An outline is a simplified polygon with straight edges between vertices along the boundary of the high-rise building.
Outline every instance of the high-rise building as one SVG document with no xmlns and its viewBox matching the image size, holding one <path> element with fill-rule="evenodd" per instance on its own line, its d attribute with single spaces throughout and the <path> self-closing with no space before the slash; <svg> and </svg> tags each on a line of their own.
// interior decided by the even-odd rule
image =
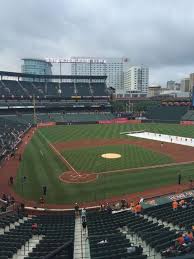
<svg viewBox="0 0 194 259">
<path fill-rule="evenodd" d="M 126 91 L 135 91 L 147 94 L 148 90 L 149 82 L 149 68 L 145 66 L 141 65 L 143 66 L 134 66 L 127 68 L 124 74 L 124 87 Z"/>
<path fill-rule="evenodd" d="M 22 64 L 21 68 L 21 72 L 24 73 L 30 74 L 45 75 L 52 75 L 52 64 L 43 59 L 27 58 L 23 58 L 25 59 L 22 59 L 24 63 Z"/>
<path fill-rule="evenodd" d="M 166 86 L 168 90 L 176 90 L 176 85 L 175 87 L 176 82 L 172 80 L 169 81 L 168 80 Z"/>
<path fill-rule="evenodd" d="M 194 83 L 194 73 L 191 73 L 190 76 L 190 82 L 189 87 L 189 91 L 193 91 Z"/>
<path fill-rule="evenodd" d="M 148 97 L 150 97 L 159 96 L 161 92 L 161 86 L 159 85 L 152 85 L 148 87 Z"/>
<path fill-rule="evenodd" d="M 72 63 L 71 66 L 71 74 L 74 75 L 105 75 L 107 76 L 107 80 L 106 82 L 108 87 L 112 87 L 116 89 L 117 90 L 124 89 L 124 71 L 125 67 L 129 64 L 127 58 L 97 58 L 85 57 L 84 56 L 84 59 L 88 59 L 103 60 L 106 62 L 97 63 L 99 62 L 93 63 Z M 75 57 L 71 57 L 74 59 L 78 59 L 83 57 Z"/>
<path fill-rule="evenodd" d="M 181 80 L 181 84 L 180 89 L 182 92 L 189 92 L 190 90 L 189 91 L 190 87 L 190 78 L 185 78 Z"/>
</svg>

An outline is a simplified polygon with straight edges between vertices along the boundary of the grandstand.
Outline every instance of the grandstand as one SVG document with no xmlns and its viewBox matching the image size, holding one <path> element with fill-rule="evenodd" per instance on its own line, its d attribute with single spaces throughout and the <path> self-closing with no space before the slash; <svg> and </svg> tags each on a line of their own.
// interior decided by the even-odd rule
<svg viewBox="0 0 194 259">
<path fill-rule="evenodd" d="M 106 86 L 106 76 L 87 76 L 41 75 L 37 75 L 0 71 L 0 120 L 1 134 L 0 138 L 1 150 L 1 158 L 4 158 L 12 149 L 14 150 L 19 142 L 21 134 L 25 132 L 33 123 L 43 123 L 51 121 L 61 123 L 78 122 L 82 122 L 86 121 L 94 123 L 99 120 L 103 120 L 112 119 L 111 106 L 109 102 L 110 94 Z M 36 107 L 37 116 L 34 116 L 34 107 Z"/>
<path fill-rule="evenodd" d="M 26 133 L 31 126 L 31 124 L 26 122 L 19 122 L 15 120 L 12 121 L 7 119 L 6 115 L 4 118 L 0 118 L 0 159 L 1 163 L 9 154 L 13 156 L 16 150 L 17 146 L 21 141 L 22 136 Z"/>
<path fill-rule="evenodd" d="M 49 98 L 73 99 L 72 97 L 79 97 L 80 99 L 89 98 L 101 98 L 108 99 L 109 95 L 105 82 L 106 80 L 106 76 L 83 76 L 59 75 L 36 75 L 19 73 L 9 72 L 0 71 L 0 99 L 12 98 L 13 99 L 27 99 L 32 98 L 33 94 L 36 98 L 41 99 Z"/>
<path fill-rule="evenodd" d="M 189 197 L 187 209 L 180 208 L 176 211 L 172 210 L 171 202 L 156 206 L 151 206 L 142 202 L 144 209 L 140 215 L 128 206 L 122 209 L 114 204 L 106 204 L 99 212 L 99 205 L 86 210 L 87 227 L 85 232 L 82 226 L 82 216 L 76 216 L 73 209 L 46 209 L 46 204 L 42 204 L 27 199 L 25 195 L 20 197 L 21 192 L 16 194 L 8 182 L 6 177 L 7 184 L 12 191 L 9 195 L 5 194 L 6 199 L 0 199 L 0 206 L 2 210 L 0 214 L 0 259 L 36 259 L 40 258 L 71 259 L 154 259 L 168 258 L 166 251 L 175 244 L 176 240 L 180 235 L 180 231 L 186 232 L 192 229 L 194 223 L 193 218 L 194 210 Z M 128 125 L 128 118 L 116 118 L 111 112 L 110 96 L 111 92 L 106 87 L 106 76 L 59 76 L 29 75 L 20 73 L 6 72 L 0 71 L 0 158 L 2 167 L 4 161 L 14 155 L 25 134 L 36 129 L 31 126 L 51 125 L 96 124 L 100 122 L 113 123 L 120 119 L 119 123 L 126 123 L 126 132 Z M 179 123 L 181 119 L 186 121 L 193 120 L 193 111 L 188 111 L 188 107 L 171 107 L 160 106 L 148 109 L 145 115 L 150 122 L 157 122 Z M 38 154 L 38 161 L 47 161 L 48 147 L 43 147 L 45 141 L 38 143 L 39 139 L 34 136 L 30 149 Z M 174 258 L 188 259 L 194 257 L 194 249 L 190 244 L 187 248 L 175 249 Z M 115 127 L 112 132 L 110 127 L 106 127 L 102 137 L 108 142 L 108 135 L 116 139 L 122 140 L 123 136 L 119 135 L 119 127 Z M 112 179 L 102 182 L 109 177 L 100 177 L 95 178 L 101 188 L 100 192 L 105 188 L 107 183 L 112 184 Z M 25 172 L 21 174 L 18 181 L 23 193 L 23 176 L 29 172 L 28 167 L 23 166 Z M 71 184 L 60 183 L 59 189 L 63 195 L 63 185 L 72 193 Z M 100 127 L 95 129 L 91 127 L 95 133 L 96 145 L 100 144 L 98 133 Z M 133 130 L 144 130 L 144 126 L 137 124 Z M 84 186 L 84 190 L 80 188 L 80 197 L 82 191 L 87 193 L 88 181 Z M 48 179 L 48 169 L 51 165 L 45 163 L 46 174 Z M 59 200 L 58 189 L 52 196 Z M 27 205 L 24 210 L 22 202 L 25 197 Z M 75 125 L 74 132 L 82 132 Z M 28 154 L 28 164 L 32 158 L 31 153 Z M 146 160 L 146 153 L 143 153 L 142 161 Z M 45 184 L 42 172 L 41 185 Z M 95 184 L 89 189 L 92 194 Z M 71 142 L 70 132 L 66 134 Z M 178 128 L 176 133 L 180 135 L 180 128 Z M 60 164 L 62 173 L 64 164 Z M 33 181 L 29 173 L 29 182 Z M 156 133 L 163 129 L 156 128 Z M 150 155 L 149 160 L 153 159 L 154 155 Z M 48 185 L 49 191 L 52 190 L 52 186 Z M 68 126 L 71 132 L 74 127 Z M 145 185 L 142 174 L 142 185 Z M 108 161 L 104 166 L 108 169 Z M 118 177 L 118 185 L 122 183 Z M 92 140 L 86 139 L 86 144 Z M 154 130 L 151 123 L 150 130 Z M 79 180 L 79 171 L 76 176 Z M 31 135 L 27 134 L 25 140 Z M 85 129 L 86 135 L 90 134 Z M 79 146 L 84 146 L 83 141 Z M 161 177 L 165 177 L 164 171 Z M 95 201 L 96 203 L 96 195 L 94 191 Z M 55 161 L 61 160 L 56 157 Z M 16 195 L 11 198 L 10 194 Z M 15 184 L 13 188 L 18 188 Z M 150 185 L 152 185 L 150 176 Z M 107 193 L 112 191 L 108 189 Z M 129 146 L 128 142 L 125 147 Z"/>
<path fill-rule="evenodd" d="M 180 208 L 176 211 L 172 211 L 172 206 L 170 202 L 157 206 L 152 205 L 144 209 L 142 213 L 137 215 L 129 208 L 120 209 L 120 208 L 115 209 L 113 206 L 111 210 L 105 207 L 101 212 L 98 208 L 88 209 L 86 213 L 87 223 L 87 228 L 86 233 L 82 228 L 82 223 L 80 215 L 75 217 L 73 210 L 62 212 L 40 212 L 32 216 L 28 215 L 21 210 L 17 214 L 13 212 L 0 214 L 0 258 L 4 259 L 13 258 L 20 258 L 31 259 L 46 258 L 69 259 L 73 258 L 94 259 L 149 259 L 153 258 L 160 259 L 165 258 L 186 259 L 190 259 L 194 258 L 194 247 L 191 245 L 186 245 L 182 247 L 174 247 L 176 241 L 180 234 L 191 230 L 194 223 L 193 218 L 194 208 L 191 197 L 185 199 L 187 206 L 186 208 Z M 34 230 L 32 226 L 34 224 L 38 225 Z"/>
<path fill-rule="evenodd" d="M 146 118 L 155 122 L 160 122 L 179 123 L 181 119 L 182 116 L 187 112 L 189 108 L 188 107 L 180 106 L 156 106 L 158 107 L 153 107 L 148 109 L 148 110 L 145 114 Z"/>
<path fill-rule="evenodd" d="M 194 121 L 194 111 L 193 110 L 189 110 L 182 116 L 181 120 L 184 121 Z"/>
</svg>

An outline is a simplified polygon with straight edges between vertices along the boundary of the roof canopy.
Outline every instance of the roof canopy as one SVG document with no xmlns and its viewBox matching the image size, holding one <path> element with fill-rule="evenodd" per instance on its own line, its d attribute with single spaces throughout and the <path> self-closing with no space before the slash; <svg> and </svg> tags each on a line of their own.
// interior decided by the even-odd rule
<svg viewBox="0 0 194 259">
<path fill-rule="evenodd" d="M 107 76 L 103 76 L 87 75 L 45 75 L 29 74 L 16 72 L 0 71 L 0 76 L 3 77 L 11 77 L 26 78 L 43 79 L 85 79 L 102 80 L 106 80 Z"/>
</svg>

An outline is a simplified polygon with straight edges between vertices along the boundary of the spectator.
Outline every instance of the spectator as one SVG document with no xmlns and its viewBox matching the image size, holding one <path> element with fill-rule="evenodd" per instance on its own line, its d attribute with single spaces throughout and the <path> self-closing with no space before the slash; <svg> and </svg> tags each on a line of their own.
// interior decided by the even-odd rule
<svg viewBox="0 0 194 259">
<path fill-rule="evenodd" d="M 14 180 L 13 176 L 10 176 L 9 181 L 9 182 L 12 186 L 14 182 Z"/>
<path fill-rule="evenodd" d="M 25 204 L 23 203 L 21 203 L 20 208 L 21 208 L 21 212 L 24 213 L 25 208 Z"/>
<path fill-rule="evenodd" d="M 106 209 L 109 214 L 112 214 L 112 210 L 111 206 L 107 203 L 106 208 Z"/>
<path fill-rule="evenodd" d="M 37 232 L 38 227 L 37 223 L 33 223 L 32 226 L 32 230 L 33 234 L 35 232 Z"/>
<path fill-rule="evenodd" d="M 45 202 L 44 197 L 42 195 L 39 200 L 40 205 L 42 205 L 43 206 Z"/>
<path fill-rule="evenodd" d="M 126 201 L 127 200 L 123 199 L 121 201 L 121 209 L 125 209 L 126 205 Z"/>
<path fill-rule="evenodd" d="M 186 244 L 190 243 L 192 241 L 188 235 L 189 234 L 183 234 L 184 242 Z"/>
<path fill-rule="evenodd" d="M 174 211 L 176 211 L 178 207 L 178 203 L 175 199 L 172 203 L 173 212 Z"/>
<path fill-rule="evenodd" d="M 81 213 L 81 218 L 82 222 L 85 221 L 86 221 L 86 209 L 84 208 L 82 208 Z"/>
<path fill-rule="evenodd" d="M 83 226 L 84 235 L 86 232 L 87 222 L 84 220 L 82 223 L 82 228 Z"/>
<path fill-rule="evenodd" d="M 190 231 L 189 230 L 187 234 L 191 241 L 193 241 L 193 233 Z"/>
<path fill-rule="evenodd" d="M 132 212 L 134 212 L 135 207 L 135 203 L 132 201 L 131 200 L 130 207 Z"/>
<path fill-rule="evenodd" d="M 100 207 L 100 212 L 104 211 L 105 209 L 105 208 L 104 204 L 101 204 Z"/>
<path fill-rule="evenodd" d="M 120 203 L 118 201 L 115 205 L 115 210 L 120 210 Z"/>
<path fill-rule="evenodd" d="M 194 206 L 194 199 L 193 196 L 190 202 L 191 207 Z"/>
<path fill-rule="evenodd" d="M 79 206 L 76 202 L 74 207 L 75 211 L 75 214 L 78 218 L 79 214 Z"/>
<path fill-rule="evenodd" d="M 186 209 L 188 205 L 186 201 L 182 204 L 182 208 L 185 209 Z"/>
<path fill-rule="evenodd" d="M 44 186 L 42 187 L 43 191 L 43 195 L 46 196 L 47 190 L 47 186 Z"/>
<path fill-rule="evenodd" d="M 2 199 L 2 200 L 7 201 L 7 197 L 3 192 Z"/>
<path fill-rule="evenodd" d="M 179 201 L 179 206 L 182 207 L 185 202 L 185 200 L 183 199 Z"/>
<path fill-rule="evenodd" d="M 11 204 L 14 204 L 15 203 L 15 199 L 12 195 L 10 199 Z"/>
<path fill-rule="evenodd" d="M 135 207 L 135 214 L 138 215 L 142 212 L 142 207 L 139 202 Z"/>
<path fill-rule="evenodd" d="M 175 246 L 178 247 L 182 246 L 184 243 L 184 238 L 182 233 L 180 233 L 179 237 L 176 239 Z"/>
</svg>

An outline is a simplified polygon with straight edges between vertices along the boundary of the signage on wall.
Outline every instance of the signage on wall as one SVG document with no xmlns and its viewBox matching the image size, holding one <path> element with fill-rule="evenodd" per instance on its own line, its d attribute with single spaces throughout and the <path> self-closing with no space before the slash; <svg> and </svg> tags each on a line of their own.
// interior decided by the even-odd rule
<svg viewBox="0 0 194 259">
<path fill-rule="evenodd" d="M 86 58 L 47 58 L 45 59 L 47 62 L 54 63 L 100 63 L 105 64 L 106 62 L 106 60 L 102 59 Z"/>
</svg>

